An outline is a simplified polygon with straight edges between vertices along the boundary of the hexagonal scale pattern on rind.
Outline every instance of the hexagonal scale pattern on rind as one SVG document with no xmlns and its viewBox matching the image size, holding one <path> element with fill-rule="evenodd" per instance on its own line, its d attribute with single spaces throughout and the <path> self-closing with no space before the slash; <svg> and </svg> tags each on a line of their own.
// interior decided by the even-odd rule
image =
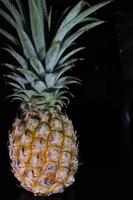
<svg viewBox="0 0 133 200">
<path fill-rule="evenodd" d="M 74 182 L 74 177 L 78 167 L 78 150 L 75 132 L 71 121 L 59 111 L 56 109 L 49 109 L 48 111 L 40 112 L 33 115 L 29 113 L 28 117 L 20 119 L 16 119 L 13 125 L 12 131 L 9 136 L 10 145 L 9 146 L 9 151 L 11 162 L 11 164 L 14 174 L 21 184 L 21 186 L 37 195 L 50 195 L 50 194 L 62 192 L 63 190 Z"/>
</svg>

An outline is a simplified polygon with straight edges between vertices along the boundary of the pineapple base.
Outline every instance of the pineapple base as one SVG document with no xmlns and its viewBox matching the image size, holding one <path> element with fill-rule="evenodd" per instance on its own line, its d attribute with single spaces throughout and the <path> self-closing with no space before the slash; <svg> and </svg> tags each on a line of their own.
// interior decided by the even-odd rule
<svg viewBox="0 0 133 200">
<path fill-rule="evenodd" d="M 31 192 L 35 195 L 42 195 L 47 196 L 51 194 L 63 192 L 65 188 L 69 186 L 73 183 L 75 179 L 74 177 L 77 171 L 78 165 L 78 155 L 77 138 L 73 128 L 72 122 L 68 118 L 68 117 L 62 114 L 59 110 L 54 108 L 49 109 L 44 111 L 36 112 L 27 112 L 25 116 L 19 119 L 17 118 L 14 123 L 11 133 L 9 135 L 9 153 L 11 161 L 12 170 L 15 176 L 19 181 L 22 187 Z"/>
</svg>

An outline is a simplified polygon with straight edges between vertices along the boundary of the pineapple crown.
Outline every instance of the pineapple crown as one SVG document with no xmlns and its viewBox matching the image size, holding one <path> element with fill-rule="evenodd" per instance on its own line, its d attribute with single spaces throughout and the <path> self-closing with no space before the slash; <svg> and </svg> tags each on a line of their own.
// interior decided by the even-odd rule
<svg viewBox="0 0 133 200">
<path fill-rule="evenodd" d="M 9 46 L 3 49 L 7 51 L 10 55 L 14 57 L 17 62 L 17 66 L 7 63 L 2 64 L 9 68 L 12 72 L 7 76 L 8 82 L 13 88 L 14 93 L 10 97 L 14 100 L 19 100 L 24 103 L 30 108 L 43 109 L 50 107 L 62 106 L 67 105 L 69 99 L 67 94 L 71 94 L 68 90 L 68 84 L 79 83 L 79 79 L 75 77 L 65 75 L 65 72 L 73 67 L 78 58 L 72 58 L 75 54 L 84 49 L 84 47 L 80 47 L 72 48 L 75 40 L 85 32 L 105 22 L 94 17 L 90 17 L 90 15 L 100 8 L 104 6 L 110 2 L 110 0 L 95 5 L 90 7 L 87 2 L 80 0 L 74 7 L 66 9 L 61 16 L 61 21 L 56 29 L 54 36 L 50 38 L 52 30 L 52 15 L 53 11 L 52 6 L 49 10 L 46 4 L 46 0 L 28 0 L 29 10 L 28 14 L 25 10 L 22 0 L 16 0 L 12 2 L 8 0 L 0 0 L 0 2 L 4 5 L 5 9 L 0 9 L 0 14 L 15 30 L 17 32 L 18 38 L 5 30 L 0 28 L 0 33 L 8 39 L 14 44 L 13 47 Z"/>
</svg>

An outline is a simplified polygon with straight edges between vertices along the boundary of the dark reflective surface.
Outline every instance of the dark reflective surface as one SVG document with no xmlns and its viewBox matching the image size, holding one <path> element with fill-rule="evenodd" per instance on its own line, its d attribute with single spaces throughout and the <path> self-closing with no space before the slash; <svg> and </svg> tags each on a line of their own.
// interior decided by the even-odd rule
<svg viewBox="0 0 133 200">
<path fill-rule="evenodd" d="M 33 198 L 33 196 L 28 192 L 23 190 L 18 197 L 17 200 L 32 200 Z"/>
<path fill-rule="evenodd" d="M 22 191 L 17 198 L 17 200 L 79 200 L 79 198 L 77 194 L 76 189 L 75 187 L 71 187 L 71 189 L 67 189 L 67 191 L 63 192 L 65 193 L 52 195 L 48 197 L 36 197 L 34 196 L 30 193 L 24 190 L 22 190 Z"/>
</svg>

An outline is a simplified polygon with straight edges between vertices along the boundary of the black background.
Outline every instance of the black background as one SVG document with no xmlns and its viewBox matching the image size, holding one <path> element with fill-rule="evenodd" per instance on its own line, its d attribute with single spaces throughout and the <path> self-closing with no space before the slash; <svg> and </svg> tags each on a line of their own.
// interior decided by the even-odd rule
<svg viewBox="0 0 133 200">
<path fill-rule="evenodd" d="M 123 174 L 127 173 L 132 174 L 132 150 L 133 152 L 132 123 L 133 117 L 132 112 L 133 108 L 132 101 L 133 73 L 133 14 L 133 10 L 131 6 L 131 0 L 121 1 L 117 0 L 94 14 L 108 22 L 84 34 L 78 41 L 78 45 L 88 47 L 78 56 L 85 57 L 84 61 L 78 62 L 74 70 L 70 73 L 82 79 L 82 85 L 70 87 L 75 96 L 71 101 L 68 107 L 67 112 L 73 122 L 78 134 L 80 143 L 79 148 L 80 165 L 75 185 L 66 190 L 63 195 L 56 195 L 47 199 L 56 199 L 61 200 L 66 199 L 75 200 L 84 199 L 84 194 L 89 199 L 103 198 L 110 199 L 133 199 L 132 190 L 124 193 L 121 186 L 120 194 L 116 186 L 117 195 L 113 195 L 115 190 L 111 188 L 116 184 L 116 180 L 117 174 L 123 179 Z M 28 200 L 33 199 L 32 195 L 21 188 L 11 172 L 9 161 L 7 145 L 8 141 L 8 132 L 15 117 L 19 104 L 10 102 L 4 98 L 11 93 L 11 89 L 5 85 L 3 75 L 6 71 L 1 67 L 0 76 L 0 110 L 1 112 L 0 119 L 0 176 L 2 185 L 1 190 L 1 195 L 4 194 L 4 199 L 9 198 L 16 200 Z M 73 4 L 78 1 L 66 0 L 60 1 L 54 0 L 53 4 L 56 9 L 57 15 L 68 6 Z M 0 49 L 0 63 L 14 61 L 4 52 Z M 0 25 L 7 30 L 12 28 L 0 17 Z M 3 47 L 7 41 L 2 35 L 0 38 L 0 46 Z M 92 5 L 100 1 L 94 0 L 87 1 Z M 109 188 L 112 192 L 105 193 Z M 120 178 L 118 184 L 120 187 Z M 55 21 L 58 19 L 55 16 Z"/>
</svg>

